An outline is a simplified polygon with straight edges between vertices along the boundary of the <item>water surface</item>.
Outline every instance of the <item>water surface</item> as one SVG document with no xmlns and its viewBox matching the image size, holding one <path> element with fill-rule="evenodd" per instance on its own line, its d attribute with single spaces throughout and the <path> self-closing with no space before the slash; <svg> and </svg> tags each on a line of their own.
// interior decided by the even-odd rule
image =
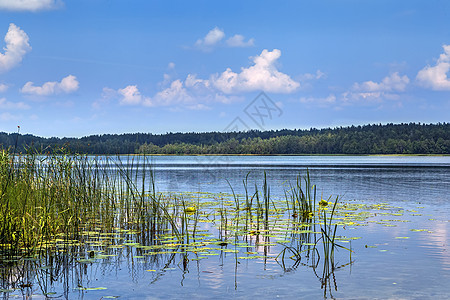
<svg viewBox="0 0 450 300">
<path fill-rule="evenodd" d="M 376 299 L 445 299 L 450 295 L 450 195 L 450 157 L 427 156 L 155 156 L 149 158 L 154 172 L 158 191 L 167 193 L 190 192 L 193 198 L 204 193 L 231 193 L 229 183 L 239 195 L 244 193 L 242 181 L 248 175 L 249 186 L 261 186 L 265 171 L 270 185 L 271 197 L 282 201 L 284 193 L 300 174 L 305 175 L 308 168 L 313 183 L 317 186 L 318 197 L 340 196 L 342 202 L 389 206 L 387 210 L 371 211 L 372 215 L 354 226 L 339 227 L 339 234 L 357 238 L 351 242 L 353 252 L 350 265 L 346 250 L 339 251 L 338 259 L 342 267 L 335 270 L 324 287 L 321 271 L 312 269 L 305 260 L 298 264 L 283 264 L 273 259 L 284 248 L 279 245 L 266 248 L 259 247 L 255 237 L 248 237 L 249 246 L 240 250 L 239 254 L 217 251 L 205 259 L 194 260 L 192 255 L 188 265 L 184 267 L 182 262 L 167 255 L 152 255 L 141 259 L 139 249 L 125 247 L 118 256 L 91 264 L 82 264 L 78 271 L 68 274 L 70 287 L 68 295 L 61 292 L 63 280 L 51 289 L 60 297 L 92 299 L 108 296 L 124 299 L 157 299 L 161 298 L 182 299 L 188 297 L 203 299 L 220 298 L 290 298 L 313 299 L 327 298 Z M 73 278 L 81 278 L 82 286 L 101 287 L 107 289 L 82 291 L 76 289 L 77 284 Z M 264 250 L 270 259 L 244 259 L 245 252 L 263 254 Z M 142 164 L 142 157 L 122 157 L 122 163 Z M 207 224 L 202 228 L 217 236 L 217 229 Z M 36 287 L 33 296 L 38 300 L 42 292 Z M 13 291 L 11 297 L 21 294 Z M 229 245 L 225 248 L 236 249 Z"/>
</svg>

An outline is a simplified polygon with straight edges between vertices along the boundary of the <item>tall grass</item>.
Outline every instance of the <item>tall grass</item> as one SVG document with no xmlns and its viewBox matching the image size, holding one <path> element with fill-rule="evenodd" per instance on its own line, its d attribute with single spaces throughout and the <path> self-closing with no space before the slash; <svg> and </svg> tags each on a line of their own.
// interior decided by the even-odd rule
<svg viewBox="0 0 450 300">
<path fill-rule="evenodd" d="M 197 247 L 199 222 L 206 220 L 200 213 L 201 205 L 199 195 L 195 203 L 184 198 L 185 194 L 179 196 L 157 193 L 155 186 L 154 173 L 148 158 L 128 156 L 124 158 L 92 157 L 80 155 L 68 155 L 63 149 L 52 154 L 43 155 L 32 151 L 22 155 L 14 155 L 5 150 L 0 150 L 0 261 L 10 260 L 21 267 L 20 257 L 40 255 L 40 260 L 55 260 L 67 265 L 71 257 L 94 259 L 97 252 L 109 253 L 106 246 L 100 243 L 101 233 L 119 235 L 123 247 L 130 241 L 138 244 L 166 247 L 161 240 L 161 236 L 168 236 L 171 231 L 170 239 L 178 239 L 177 245 L 185 250 L 182 261 L 183 270 L 187 272 L 189 260 L 187 248 Z M 264 236 L 264 244 L 269 244 L 270 231 L 275 230 L 279 211 L 288 213 L 288 224 L 292 224 L 292 232 L 299 232 L 280 254 L 284 265 L 285 254 L 291 253 L 296 266 L 300 264 L 300 258 L 307 256 L 315 273 L 320 260 L 324 268 L 322 278 L 326 282 L 334 272 L 335 266 L 334 255 L 337 248 L 336 237 L 337 226 L 333 222 L 338 197 L 330 210 L 328 201 L 323 200 L 316 206 L 316 190 L 307 171 L 305 177 L 298 176 L 295 183 L 285 192 L 287 209 L 277 209 L 271 195 L 267 174 L 264 172 L 262 184 L 255 184 L 254 192 L 249 190 L 249 173 L 243 181 L 244 195 L 237 194 L 229 182 L 235 207 L 228 207 L 221 196 L 220 202 L 209 208 L 209 216 L 214 217 L 216 210 L 220 217 L 218 246 L 223 247 L 235 243 L 241 238 L 246 240 L 256 236 L 256 241 Z M 269 251 L 269 246 L 264 245 L 265 260 Z M 88 246 L 93 239 L 98 239 L 96 246 Z M 174 251 L 167 262 L 174 261 Z M 111 239 L 111 243 L 119 244 L 118 240 Z M 11 277 L 15 271 L 11 271 L 6 277 Z M 235 251 L 237 271 L 238 257 Z M 137 254 L 142 248 L 136 248 Z M 320 231 L 315 230 L 320 225 Z M 170 242 L 174 248 L 175 242 Z"/>
<path fill-rule="evenodd" d="M 295 184 L 290 183 L 290 189 L 285 191 L 285 196 L 288 208 L 292 208 L 294 217 L 298 217 L 299 220 L 303 222 L 311 220 L 316 208 L 315 206 L 316 202 L 316 186 L 311 183 L 310 175 L 308 169 L 306 172 L 306 176 L 303 177 L 299 175 L 296 179 Z"/>
<path fill-rule="evenodd" d="M 139 230 L 145 234 L 154 235 L 159 231 L 166 228 L 172 229 L 175 235 L 180 236 L 175 218 L 168 210 L 170 200 L 165 196 L 156 193 L 152 169 L 145 158 L 137 163 L 132 157 L 123 162 L 118 158 L 113 161 L 106 157 L 91 157 L 76 155 L 68 155 L 62 151 L 46 155 L 30 151 L 21 155 L 14 155 L 5 150 L 0 150 L 0 251 L 11 256 L 20 255 L 30 255 L 46 248 L 49 242 L 57 238 L 82 241 L 82 231 L 97 227 L 106 232 L 112 232 L 116 228 Z"/>
</svg>

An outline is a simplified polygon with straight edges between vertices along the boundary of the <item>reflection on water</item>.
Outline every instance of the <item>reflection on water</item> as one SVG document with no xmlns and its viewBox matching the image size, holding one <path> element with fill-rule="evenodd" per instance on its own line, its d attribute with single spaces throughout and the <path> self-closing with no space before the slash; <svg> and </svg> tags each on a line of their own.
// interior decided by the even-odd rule
<svg viewBox="0 0 450 300">
<path fill-rule="evenodd" d="M 448 193 L 450 184 L 449 172 L 450 168 L 450 157 L 379 157 L 375 156 L 337 157 L 308 156 L 292 157 L 265 157 L 246 156 L 242 157 L 230 157 L 219 166 L 215 164 L 208 164 L 210 157 L 154 157 L 153 161 L 159 190 L 164 191 L 200 191 L 219 192 L 229 190 L 225 178 L 235 186 L 240 185 L 243 178 L 250 172 L 250 181 L 260 184 L 263 172 L 267 171 L 274 194 L 283 194 L 285 182 L 295 180 L 299 173 L 303 173 L 308 167 L 313 181 L 324 195 L 342 195 L 347 199 L 384 201 L 389 202 L 422 202 L 432 205 L 443 205 L 449 201 Z M 262 165 L 257 165 L 260 160 Z M 176 167 L 183 164 L 182 168 Z"/>
<path fill-rule="evenodd" d="M 284 192 L 300 173 L 309 168 L 312 181 L 318 187 L 318 196 L 340 195 L 345 203 L 369 205 L 363 210 L 353 210 L 360 218 L 339 227 L 339 235 L 354 239 L 343 240 L 341 244 L 353 249 L 350 265 L 348 252 L 342 249 L 337 252 L 336 261 L 327 270 L 324 255 L 318 263 L 316 254 L 303 245 L 316 242 L 319 238 L 310 232 L 320 232 L 320 228 L 296 228 L 297 224 L 287 222 L 291 213 L 275 219 L 266 235 L 252 233 L 239 236 L 236 241 L 224 243 L 241 226 L 256 226 L 254 219 L 250 224 L 239 218 L 231 218 L 231 205 L 225 222 L 225 215 L 205 214 L 201 219 L 195 239 L 180 245 L 172 240 L 173 235 L 160 233 L 154 239 L 142 239 L 138 233 L 116 231 L 113 238 L 93 229 L 89 234 L 90 250 L 73 248 L 70 256 L 62 251 L 36 258 L 23 259 L 13 265 L 5 260 L 0 261 L 1 288 L 4 297 L 30 297 L 43 300 L 47 297 L 78 299 L 98 299 L 102 297 L 119 297 L 123 299 L 184 298 L 188 296 L 201 299 L 232 297 L 345 298 L 389 298 L 442 299 L 450 295 L 450 236 L 449 157 L 204 157 L 163 157 L 152 157 L 157 189 L 162 192 L 194 192 L 182 195 L 185 199 L 195 201 L 233 201 L 230 195 L 217 193 L 231 193 L 226 178 L 240 195 L 244 194 L 242 181 L 248 173 L 249 187 L 262 184 L 263 173 L 266 169 L 274 206 L 280 207 L 284 200 Z M 203 192 L 208 192 L 213 199 L 202 198 Z M 286 256 L 282 259 L 278 255 L 284 251 Z M 296 250 L 302 253 L 297 258 L 294 254 Z M 338 216 L 344 218 L 351 210 Z"/>
</svg>

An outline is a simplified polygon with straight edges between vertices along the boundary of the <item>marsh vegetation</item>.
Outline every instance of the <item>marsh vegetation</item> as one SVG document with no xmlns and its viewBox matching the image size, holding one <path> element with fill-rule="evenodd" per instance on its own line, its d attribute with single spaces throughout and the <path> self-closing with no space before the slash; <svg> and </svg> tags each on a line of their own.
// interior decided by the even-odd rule
<svg viewBox="0 0 450 300">
<path fill-rule="evenodd" d="M 360 237 L 343 233 L 377 215 L 398 215 L 401 209 L 385 204 L 364 204 L 342 200 L 337 196 L 324 199 L 319 196 L 306 168 L 295 180 L 285 182 L 283 195 L 272 195 L 269 174 L 254 179 L 248 172 L 239 185 L 228 183 L 228 190 L 221 192 L 158 192 L 152 163 L 148 157 L 92 157 L 66 154 L 62 151 L 49 155 L 31 153 L 16 156 L 2 150 L 0 166 L 1 193 L 0 220 L 0 288 L 5 298 L 16 295 L 72 298 L 90 293 L 101 293 L 103 297 L 134 297 L 128 289 L 120 293 L 92 280 L 92 270 L 99 268 L 103 274 L 112 274 L 125 266 L 130 269 L 130 281 L 140 272 L 151 273 L 150 285 L 156 283 L 172 269 L 180 270 L 182 287 L 189 272 L 214 272 L 230 263 L 234 269 L 234 288 L 238 289 L 239 270 L 244 262 L 253 261 L 267 266 L 276 265 L 287 273 L 302 268 L 309 270 L 318 280 L 324 297 L 331 297 L 338 289 L 334 272 L 350 267 L 354 261 L 354 248 L 351 242 Z M 215 258 L 221 258 L 217 265 L 205 270 L 200 268 L 202 261 L 210 261 Z"/>
</svg>

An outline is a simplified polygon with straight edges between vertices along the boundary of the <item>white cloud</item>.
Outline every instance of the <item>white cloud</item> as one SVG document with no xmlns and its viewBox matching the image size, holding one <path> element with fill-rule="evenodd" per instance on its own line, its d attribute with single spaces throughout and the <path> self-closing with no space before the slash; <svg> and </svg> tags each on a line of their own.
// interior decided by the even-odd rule
<svg viewBox="0 0 450 300">
<path fill-rule="evenodd" d="M 101 106 L 109 104 L 109 99 L 117 99 L 120 105 L 130 105 L 152 107 L 168 107 L 173 110 L 177 110 L 181 108 L 192 110 L 206 110 L 211 108 L 207 104 L 212 102 L 221 103 L 228 103 L 243 100 L 239 97 L 224 95 L 209 85 L 209 80 L 197 79 L 195 75 L 189 74 L 184 82 L 178 79 L 172 81 L 168 87 L 161 90 L 151 97 L 143 96 L 136 85 L 130 85 L 122 89 L 115 90 L 105 87 L 102 94 L 102 99 L 96 101 L 91 105 L 98 110 Z"/>
<path fill-rule="evenodd" d="M 191 110 L 211 110 L 211 107 L 210 107 L 206 105 L 201 103 L 197 103 L 195 104 L 187 105 L 187 108 Z"/>
<path fill-rule="evenodd" d="M 46 96 L 58 94 L 62 93 L 66 93 L 66 94 L 74 92 L 79 89 L 79 83 L 76 77 L 72 75 L 68 75 L 68 76 L 62 79 L 61 82 L 47 82 L 40 86 L 34 86 L 34 83 L 30 81 L 25 84 L 21 90 L 22 93 L 41 96 Z"/>
<path fill-rule="evenodd" d="M 217 27 L 215 27 L 207 33 L 207 34 L 204 38 L 196 40 L 195 46 L 201 49 L 205 50 L 209 50 L 218 43 L 225 37 L 225 32 Z"/>
<path fill-rule="evenodd" d="M 63 2 L 59 0 L 0 0 L 0 9 L 16 11 L 32 11 L 34 12 L 42 10 L 47 10 L 59 8 L 63 5 Z"/>
<path fill-rule="evenodd" d="M 121 105 L 141 105 L 149 107 L 164 106 L 171 106 L 179 104 L 192 104 L 192 97 L 190 96 L 180 80 L 173 80 L 169 87 L 157 93 L 152 97 L 143 96 L 136 85 L 130 85 L 122 89 L 115 90 L 108 88 L 103 88 L 103 98 L 118 98 Z M 97 106 L 100 104 L 96 102 L 93 106 Z"/>
<path fill-rule="evenodd" d="M 299 78 L 301 81 L 316 80 L 327 77 L 325 76 L 327 75 L 323 72 L 319 70 L 317 70 L 315 74 L 308 73 L 302 74 L 304 75 L 299 76 Z"/>
<path fill-rule="evenodd" d="M 193 99 L 192 98 L 184 87 L 182 82 L 179 80 L 174 80 L 169 87 L 157 93 L 151 100 L 143 104 L 149 106 L 165 106 L 172 105 L 178 103 L 191 103 Z"/>
<path fill-rule="evenodd" d="M 425 87 L 430 88 L 433 90 L 450 90 L 450 79 L 447 74 L 450 70 L 450 45 L 443 45 L 444 53 L 442 53 L 437 61 L 435 66 L 427 66 L 418 72 L 416 79 L 418 83 Z"/>
<path fill-rule="evenodd" d="M 200 101 L 209 102 L 215 102 L 228 104 L 234 102 L 242 101 L 243 99 L 242 97 L 226 95 L 220 91 L 213 85 L 211 80 L 204 79 L 200 79 L 194 74 L 188 74 L 187 78 L 185 79 L 184 84 L 189 94 L 194 98 Z"/>
<path fill-rule="evenodd" d="M 188 74 L 188 75 L 185 81 L 185 86 L 189 88 L 200 89 L 202 89 L 207 88 L 205 89 L 210 89 L 210 81 L 208 80 L 200 79 L 199 80 L 195 74 Z"/>
<path fill-rule="evenodd" d="M 8 88 L 9 87 L 5 84 L 1 84 L 0 82 L 0 93 L 6 92 Z"/>
<path fill-rule="evenodd" d="M 240 73 L 235 73 L 228 69 L 221 74 L 215 74 L 206 79 L 199 78 L 194 74 L 188 74 L 185 80 L 177 79 L 172 81 L 171 77 L 165 74 L 163 82 L 158 86 L 162 89 L 151 97 L 143 96 L 136 85 L 129 85 L 124 88 L 116 90 L 105 87 L 103 90 L 102 99 L 93 103 L 93 108 L 98 108 L 102 105 L 108 103 L 109 99 L 117 99 L 121 105 L 140 105 L 150 107 L 159 107 L 163 106 L 172 109 L 209 109 L 208 103 L 223 103 L 225 104 L 244 100 L 238 94 L 242 92 L 261 91 L 280 93 L 288 93 L 292 92 L 298 88 L 300 84 L 294 81 L 287 75 L 278 71 L 274 64 L 282 53 L 276 49 L 271 52 L 264 49 L 260 55 L 253 58 L 254 65 L 248 68 L 242 68 Z"/>
<path fill-rule="evenodd" d="M 380 83 L 377 83 L 372 81 L 368 81 L 361 83 L 354 83 L 353 89 L 357 91 L 370 92 L 400 92 L 405 91 L 406 87 L 409 83 L 409 79 L 406 75 L 402 76 L 399 75 L 397 71 L 389 76 L 385 77 Z"/>
<path fill-rule="evenodd" d="M 244 36 L 240 35 L 241 34 L 237 34 L 232 37 L 229 38 L 226 42 L 229 47 L 249 47 L 254 46 L 254 39 L 252 38 L 245 42 L 244 39 L 245 39 Z"/>
<path fill-rule="evenodd" d="M 169 62 L 168 67 L 170 69 L 174 69 L 175 67 L 175 63 L 171 62 Z"/>
<path fill-rule="evenodd" d="M 15 109 L 19 110 L 23 110 L 28 109 L 31 107 L 23 102 L 18 102 L 16 103 L 7 101 L 6 98 L 0 98 L 0 109 L 11 109 L 15 110 Z"/>
<path fill-rule="evenodd" d="M 211 81 L 214 86 L 220 91 L 226 94 L 255 91 L 261 90 L 261 91 L 277 93 L 290 93 L 295 91 L 300 85 L 299 83 L 293 80 L 286 74 L 279 72 L 275 64 L 281 55 L 281 51 L 277 49 L 270 51 L 264 49 L 260 55 L 253 58 L 254 65 L 253 65 L 248 68 L 242 68 L 240 73 L 235 73 L 229 68 L 221 74 L 219 75 L 212 76 Z"/>
<path fill-rule="evenodd" d="M 8 31 L 4 38 L 6 45 L 4 48 L 4 54 L 0 52 L 0 73 L 8 71 L 14 67 L 22 61 L 23 57 L 27 52 L 31 51 L 31 47 L 29 44 L 29 39 L 26 33 L 14 24 L 10 23 Z"/>
<path fill-rule="evenodd" d="M 217 27 L 215 27 L 207 33 L 206 37 L 196 40 L 195 47 L 204 51 L 211 51 L 214 47 L 227 45 L 226 46 L 230 47 L 249 47 L 254 46 L 254 39 L 252 38 L 246 41 L 244 36 L 239 34 L 235 34 L 235 35 L 229 38 L 223 43 L 225 36 L 225 32 Z"/>
<path fill-rule="evenodd" d="M 14 115 L 8 112 L 7 112 L 0 114 L 0 121 L 17 121 L 19 118 L 19 116 Z"/>
<path fill-rule="evenodd" d="M 93 102 L 92 105 L 93 108 L 98 110 L 102 108 L 104 106 L 109 104 L 111 100 L 112 99 L 116 98 L 116 97 L 118 93 L 116 90 L 106 87 L 104 87 L 102 91 L 102 95 L 101 98 L 98 99 Z"/>
<path fill-rule="evenodd" d="M 368 81 L 354 84 L 351 91 L 348 91 L 342 94 L 342 99 L 344 102 L 364 100 L 379 101 L 383 99 L 396 100 L 400 97 L 398 94 L 400 92 L 404 92 L 406 88 L 410 81 L 406 75 L 400 76 L 398 72 L 395 72 L 390 75 L 385 77 L 382 81 L 378 83 L 373 81 Z"/>
<path fill-rule="evenodd" d="M 130 85 L 126 87 L 117 91 L 121 98 L 118 102 L 122 105 L 138 105 L 142 103 L 145 99 L 138 90 L 137 85 Z"/>
<path fill-rule="evenodd" d="M 306 104 L 310 104 L 322 106 L 328 106 L 333 104 L 336 103 L 337 98 L 336 97 L 334 94 L 331 94 L 326 97 L 321 98 L 311 97 L 304 97 L 300 98 L 300 103 Z"/>
</svg>

